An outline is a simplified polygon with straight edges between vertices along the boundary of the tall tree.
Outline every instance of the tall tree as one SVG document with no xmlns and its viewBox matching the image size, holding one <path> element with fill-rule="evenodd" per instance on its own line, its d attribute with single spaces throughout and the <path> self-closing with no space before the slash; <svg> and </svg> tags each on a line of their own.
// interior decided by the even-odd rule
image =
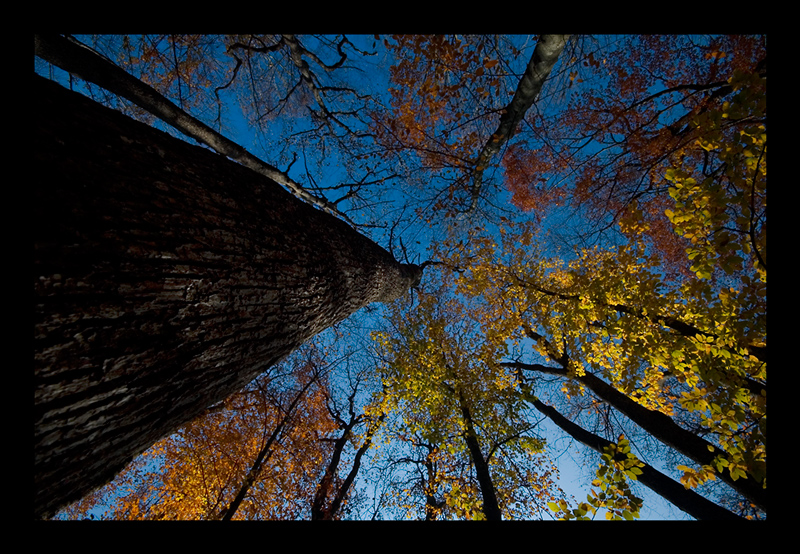
<svg viewBox="0 0 800 554">
<path fill-rule="evenodd" d="M 642 464 L 638 480 L 653 490 L 657 493 L 697 519 L 724 520 L 740 521 L 743 519 L 675 481 L 648 464 Z M 613 443 L 582 428 L 562 415 L 556 410 L 531 395 L 528 400 L 541 412 L 549 417 L 552 421 L 578 441 L 601 453 L 608 449 Z M 523 380 L 523 386 L 528 386 Z M 623 457 L 617 455 L 618 460 Z"/>
<path fill-rule="evenodd" d="M 425 177 L 415 195 L 427 203 L 417 213 L 429 221 L 438 219 L 440 214 L 477 217 L 478 199 L 494 199 L 494 194 L 488 194 L 488 170 L 496 165 L 498 155 L 515 134 L 530 108 L 534 105 L 567 43 L 569 35 L 542 35 L 538 37 L 529 59 L 525 60 L 517 48 L 524 37 L 512 42 L 506 38 L 481 35 L 401 35 L 385 41 L 396 57 L 391 69 L 391 106 L 387 114 L 376 118 L 373 128 L 384 157 L 399 157 L 411 166 L 423 168 Z M 431 188 L 431 175 L 439 185 Z"/>
<path fill-rule="evenodd" d="M 511 101 L 503 110 L 498 127 L 482 148 L 475 162 L 475 167 L 471 189 L 471 201 L 470 210 L 474 210 L 481 191 L 483 174 L 490 161 L 513 136 L 528 110 L 535 102 L 544 84 L 565 46 L 570 35 L 541 35 Z"/>
<path fill-rule="evenodd" d="M 281 420 L 275 426 L 268 439 L 264 440 L 253 462 L 241 482 L 231 502 L 216 514 L 214 518 L 226 521 L 233 519 L 246 497 L 250 494 L 256 482 L 261 475 L 265 463 L 274 452 L 276 444 L 291 425 L 293 419 L 297 418 L 296 409 L 308 391 L 319 377 L 316 373 L 312 378 L 307 378 L 307 381 L 291 400 L 288 407 L 284 408 Z M 305 413 L 307 419 L 313 419 L 308 417 Z"/>
<path fill-rule="evenodd" d="M 395 431 L 403 442 L 425 452 L 421 458 L 417 452 L 405 457 L 426 469 L 423 486 L 411 488 L 418 495 L 424 489 L 425 516 L 441 511 L 444 518 L 459 517 L 499 520 L 505 518 L 528 518 L 560 491 L 551 481 L 551 474 L 542 456 L 544 444 L 535 433 L 535 424 L 526 412 L 523 400 L 516 391 L 513 373 L 493 361 L 506 352 L 504 341 L 495 336 L 482 334 L 473 306 L 448 292 L 446 273 L 441 283 L 424 292 L 418 290 L 419 304 L 408 310 L 394 313 L 391 319 L 395 328 L 391 334 L 376 333 L 385 361 L 382 371 L 387 401 L 396 415 Z M 442 496 L 445 505 L 438 506 L 437 494 Z"/>
<path fill-rule="evenodd" d="M 575 37 L 574 42 L 583 50 L 570 63 L 570 83 L 565 100 L 552 110 L 533 113 L 504 158 L 505 182 L 514 204 L 539 216 L 550 214 L 555 206 L 565 205 L 582 221 L 573 234 L 584 240 L 613 239 L 639 231 L 664 258 L 665 270 L 679 276 L 688 275 L 685 250 L 688 242 L 674 232 L 665 211 L 672 204 L 666 170 L 679 166 L 724 183 L 725 164 L 719 162 L 712 149 L 696 149 L 697 142 L 734 137 L 760 123 L 766 124 L 766 102 L 761 113 L 730 113 L 714 127 L 696 122 L 711 112 L 727 111 L 742 87 L 733 82 L 743 74 L 759 75 L 760 82 L 751 82 L 749 89 L 763 98 L 767 73 L 765 36 L 631 35 L 627 36 Z M 756 228 L 763 216 L 765 202 L 756 182 L 752 210 Z M 642 221 L 638 227 L 616 225 L 632 218 Z M 727 209 L 731 219 L 735 219 L 736 202 Z M 575 229 L 561 224 L 559 231 Z"/>
<path fill-rule="evenodd" d="M 156 117 L 217 152 L 185 150 L 78 109 L 70 116 L 89 132 L 42 120 L 37 125 L 45 149 L 35 165 L 41 179 L 36 276 L 36 370 L 45 380 L 38 398 L 45 426 L 65 414 L 39 442 L 64 453 L 62 437 L 100 443 L 129 442 L 133 429 L 175 423 L 195 404 L 213 403 L 212 395 L 281 358 L 278 346 L 344 317 L 353 296 L 330 296 L 322 283 L 364 299 L 376 277 L 369 256 L 334 263 L 344 230 L 313 222 L 241 166 L 258 172 L 347 223 L 383 229 L 389 248 L 431 242 L 434 259 L 415 267 L 386 260 L 390 279 L 413 284 L 424 266 L 436 266 L 410 303 L 367 309 L 344 325 L 381 325 L 388 333 L 375 335 L 382 363 L 367 366 L 373 388 L 353 396 L 341 374 L 325 384 L 298 380 L 273 390 L 261 378 L 213 407 L 147 452 L 168 461 L 156 495 L 157 475 L 133 482 L 153 456 L 140 456 L 118 482 L 126 517 L 231 518 L 369 517 L 363 494 L 374 494 L 371 517 L 446 519 L 577 517 L 635 518 L 643 504 L 633 480 L 649 484 L 696 517 L 764 516 L 766 488 L 766 66 L 764 37 L 691 36 L 572 37 L 565 48 L 560 36 L 427 35 L 380 37 L 265 35 L 120 35 L 81 38 L 93 51 L 70 38 L 37 37 L 36 55 L 117 92 L 134 106 L 92 84 L 77 84 L 92 97 L 150 124 Z M 592 450 L 586 456 L 602 460 L 591 495 L 573 511 L 552 478 L 558 471 L 540 432 L 543 413 Z M 242 113 L 248 128 L 232 142 L 222 135 L 223 116 Z M 350 336 L 322 357 L 330 361 L 359 347 Z M 537 235 L 574 240 L 556 255 Z M 518 389 L 518 378 L 528 379 L 547 404 Z M 268 396 L 263 405 L 249 406 L 254 385 Z M 594 249 L 573 247 L 588 239 L 612 239 Z M 59 79 L 61 73 L 39 61 L 36 71 Z M 664 455 L 664 477 L 646 463 Z M 165 406 L 143 391 L 181 400 Z M 68 426 L 78 422 L 90 436 L 86 439 Z M 55 174 L 73 176 L 57 190 Z M 52 164 L 53 151 L 68 153 Z"/>
<path fill-rule="evenodd" d="M 363 457 L 372 445 L 373 438 L 383 422 L 384 415 L 373 417 L 367 414 L 357 414 L 353 408 L 355 396 L 358 390 L 354 388 L 349 398 L 350 404 L 349 417 L 346 421 L 338 411 L 331 414 L 336 420 L 341 433 L 333 442 L 333 453 L 317 488 L 311 507 L 311 520 L 327 520 L 340 519 L 345 502 L 352 493 L 353 484 L 360 470 Z M 357 442 L 358 446 L 353 457 L 352 465 L 343 480 L 339 474 L 345 448 L 349 442 Z M 354 431 L 359 424 L 366 424 L 366 429 L 362 437 L 357 437 Z"/>
<path fill-rule="evenodd" d="M 386 181 L 399 179 L 394 167 L 377 167 L 368 154 L 374 147 L 371 135 L 365 131 L 364 120 L 378 90 L 373 82 L 362 77 L 364 65 L 375 52 L 369 50 L 371 37 L 359 36 L 352 42 L 348 37 L 273 35 L 101 35 L 80 38 L 86 44 L 147 85 L 218 132 L 237 129 L 229 126 L 241 110 L 254 141 L 240 144 L 252 148 L 275 167 L 265 168 L 277 175 L 298 194 L 303 194 L 324 209 L 348 215 L 358 213 L 358 224 L 374 226 L 383 225 L 375 208 L 380 205 L 382 186 Z M 91 96 L 146 122 L 153 120 L 153 114 L 135 104 L 131 107 L 89 84 Z M 39 36 L 39 40 L 62 43 L 49 56 L 55 63 L 63 64 L 69 48 L 75 46 L 75 39 Z M 91 49 L 81 48 L 83 58 L 92 55 Z"/>
<path fill-rule="evenodd" d="M 153 443 L 240 388 L 307 339 L 372 302 L 390 301 L 405 292 L 421 275 L 420 267 L 399 264 L 388 252 L 342 222 L 294 198 L 273 181 L 202 148 L 185 143 L 36 77 L 33 92 L 37 108 L 34 122 L 35 222 L 35 515 L 48 517 L 59 507 L 105 483 L 130 460 Z"/>
<path fill-rule="evenodd" d="M 219 153 L 281 184 L 305 201 L 333 214 L 345 217 L 335 206 L 323 198 L 315 196 L 296 183 L 285 173 L 259 159 L 240 146 L 193 117 L 152 88 L 76 41 L 59 36 L 45 35 L 35 35 L 35 51 L 37 56 L 71 73 L 96 84 L 115 94 L 132 102 L 189 137 L 209 146 Z"/>
<path fill-rule="evenodd" d="M 587 389 L 653 436 L 694 461 L 695 467 L 681 466 L 683 483 L 692 487 L 716 477 L 766 512 L 766 379 L 765 272 L 758 260 L 753 260 L 749 273 L 740 268 L 738 274 L 728 276 L 725 288 L 709 278 L 688 279 L 681 286 L 668 286 L 656 260 L 638 243 L 608 251 L 588 249 L 570 263 L 545 258 L 528 240 L 525 232 L 508 233 L 500 247 L 490 239 L 474 250 L 462 282 L 464 292 L 480 296 L 485 303 L 485 331 L 504 334 L 532 340 L 535 352 L 558 364 L 557 368 L 536 364 L 500 363 L 507 367 L 566 377 L 565 394 L 580 395 Z M 706 219 L 701 215 L 689 219 L 701 229 Z M 750 241 L 745 233 L 739 240 Z"/>
<path fill-rule="evenodd" d="M 648 232 L 652 217 L 641 210 L 632 210 L 618 220 L 629 240 L 613 249 L 581 249 L 573 261 L 532 259 L 525 231 L 504 236 L 500 257 L 486 241 L 473 252 L 471 290 L 480 291 L 501 319 L 516 322 L 542 355 L 560 364 L 559 372 L 581 386 L 569 388 L 573 393 L 585 386 L 655 436 L 695 461 L 695 468 L 683 466 L 683 481 L 691 487 L 717 476 L 766 512 L 766 279 L 766 183 L 767 151 L 765 79 L 758 67 L 752 72 L 735 70 L 728 80 L 714 85 L 728 100 L 722 103 L 705 102 L 681 120 L 694 139 L 681 147 L 682 157 L 662 161 L 668 204 L 661 204 L 672 235 L 684 237 L 684 278 L 675 281 L 665 269 L 675 260 L 654 247 Z"/>
</svg>

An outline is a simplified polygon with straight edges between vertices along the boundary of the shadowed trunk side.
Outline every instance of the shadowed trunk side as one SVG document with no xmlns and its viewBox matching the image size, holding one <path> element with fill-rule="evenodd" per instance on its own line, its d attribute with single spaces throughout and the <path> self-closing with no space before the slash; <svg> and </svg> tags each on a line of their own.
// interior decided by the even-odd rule
<svg viewBox="0 0 800 554">
<path fill-rule="evenodd" d="M 34 234 L 35 516 L 45 517 L 113 478 L 134 456 L 240 388 L 312 336 L 372 302 L 394 300 L 420 278 L 421 268 L 396 262 L 388 252 L 341 221 L 298 200 L 274 182 L 207 149 L 185 143 L 40 78 L 34 76 Z"/>
</svg>

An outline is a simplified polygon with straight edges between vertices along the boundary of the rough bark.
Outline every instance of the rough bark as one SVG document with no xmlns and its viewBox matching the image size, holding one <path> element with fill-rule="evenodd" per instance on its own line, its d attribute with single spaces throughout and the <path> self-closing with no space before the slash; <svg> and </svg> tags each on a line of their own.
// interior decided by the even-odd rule
<svg viewBox="0 0 800 554">
<path fill-rule="evenodd" d="M 34 181 L 35 443 L 35 516 L 45 517 L 108 481 L 137 454 L 235 391 L 311 337 L 369 303 L 395 299 L 421 276 L 421 268 L 397 263 L 388 252 L 341 221 L 294 198 L 273 181 L 204 148 L 180 141 L 40 78 L 34 76 L 33 164 Z"/>
<path fill-rule="evenodd" d="M 741 517 L 720 506 L 678 483 L 646 463 L 641 467 L 642 473 L 637 480 L 686 513 L 699 520 L 730 520 L 745 521 Z M 564 431 L 583 444 L 602 454 L 604 448 L 609 446 L 611 442 L 588 431 L 570 421 L 553 408 L 536 399 L 531 403 L 543 414 L 547 416 Z"/>
</svg>

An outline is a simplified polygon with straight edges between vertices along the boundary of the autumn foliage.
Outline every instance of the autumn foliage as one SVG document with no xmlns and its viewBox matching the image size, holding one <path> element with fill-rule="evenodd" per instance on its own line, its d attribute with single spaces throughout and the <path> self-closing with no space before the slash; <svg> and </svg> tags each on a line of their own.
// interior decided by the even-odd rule
<svg viewBox="0 0 800 554">
<path fill-rule="evenodd" d="M 664 211 L 670 206 L 669 183 L 664 177 L 667 170 L 676 166 L 696 168 L 709 176 L 720 170 L 720 164 L 709 158 L 709 151 L 696 147 L 711 130 L 695 122 L 728 105 L 736 89 L 730 81 L 746 74 L 766 76 L 766 53 L 763 37 L 726 36 L 709 38 L 688 36 L 637 35 L 615 38 L 611 44 L 570 60 L 570 85 L 564 106 L 547 113 L 538 112 L 529 117 L 531 132 L 509 149 L 502 161 L 513 203 L 522 209 L 540 212 L 568 197 L 570 205 L 580 209 L 587 237 L 619 223 L 625 235 L 640 233 L 661 254 L 667 270 L 685 276 L 685 240 L 674 233 Z M 765 112 L 744 118 L 728 117 L 718 131 L 731 138 L 765 116 Z M 626 224 L 632 218 L 640 221 L 636 227 Z"/>
<path fill-rule="evenodd" d="M 222 519 L 245 480 L 255 459 L 277 429 L 278 434 L 267 455 L 267 462 L 250 487 L 245 500 L 231 519 L 301 519 L 307 517 L 326 462 L 331 454 L 331 442 L 325 440 L 335 434 L 337 427 L 326 407 L 326 378 L 319 374 L 321 362 L 308 357 L 297 359 L 295 368 L 280 366 L 180 430 L 155 445 L 110 484 L 69 509 L 70 517 L 100 517 L 106 519 L 170 519 L 191 520 Z M 105 506 L 107 511 L 94 516 L 94 505 Z M 292 373 L 281 375 L 283 369 L 292 369 Z"/>
<path fill-rule="evenodd" d="M 515 373 L 497 364 L 507 351 L 506 336 L 482 329 L 483 311 L 446 291 L 450 288 L 445 282 L 421 295 L 419 304 L 412 309 L 392 314 L 393 332 L 375 334 L 384 363 L 380 367 L 386 400 L 394 417 L 388 432 L 403 445 L 399 452 L 389 452 L 390 459 L 412 466 L 417 464 L 426 468 L 419 479 L 407 484 L 395 493 L 396 507 L 409 517 L 432 519 L 487 519 L 490 515 L 486 510 L 487 502 L 497 503 L 504 519 L 540 519 L 546 510 L 546 504 L 565 497 L 556 482 L 557 469 L 545 454 L 545 442 L 529 419 L 529 410 L 519 393 Z"/>
</svg>

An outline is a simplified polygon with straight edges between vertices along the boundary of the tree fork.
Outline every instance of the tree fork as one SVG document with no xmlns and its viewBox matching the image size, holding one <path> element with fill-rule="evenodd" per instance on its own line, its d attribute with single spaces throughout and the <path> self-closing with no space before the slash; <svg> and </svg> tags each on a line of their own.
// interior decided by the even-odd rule
<svg viewBox="0 0 800 554">
<path fill-rule="evenodd" d="M 372 302 L 394 300 L 421 278 L 421 267 L 397 262 L 388 252 L 341 221 L 293 197 L 275 182 L 204 148 L 178 140 L 35 75 L 33 88 L 34 260 L 35 517 L 45 517 L 107 482 L 139 453 L 239 389 L 311 337 Z"/>
</svg>

